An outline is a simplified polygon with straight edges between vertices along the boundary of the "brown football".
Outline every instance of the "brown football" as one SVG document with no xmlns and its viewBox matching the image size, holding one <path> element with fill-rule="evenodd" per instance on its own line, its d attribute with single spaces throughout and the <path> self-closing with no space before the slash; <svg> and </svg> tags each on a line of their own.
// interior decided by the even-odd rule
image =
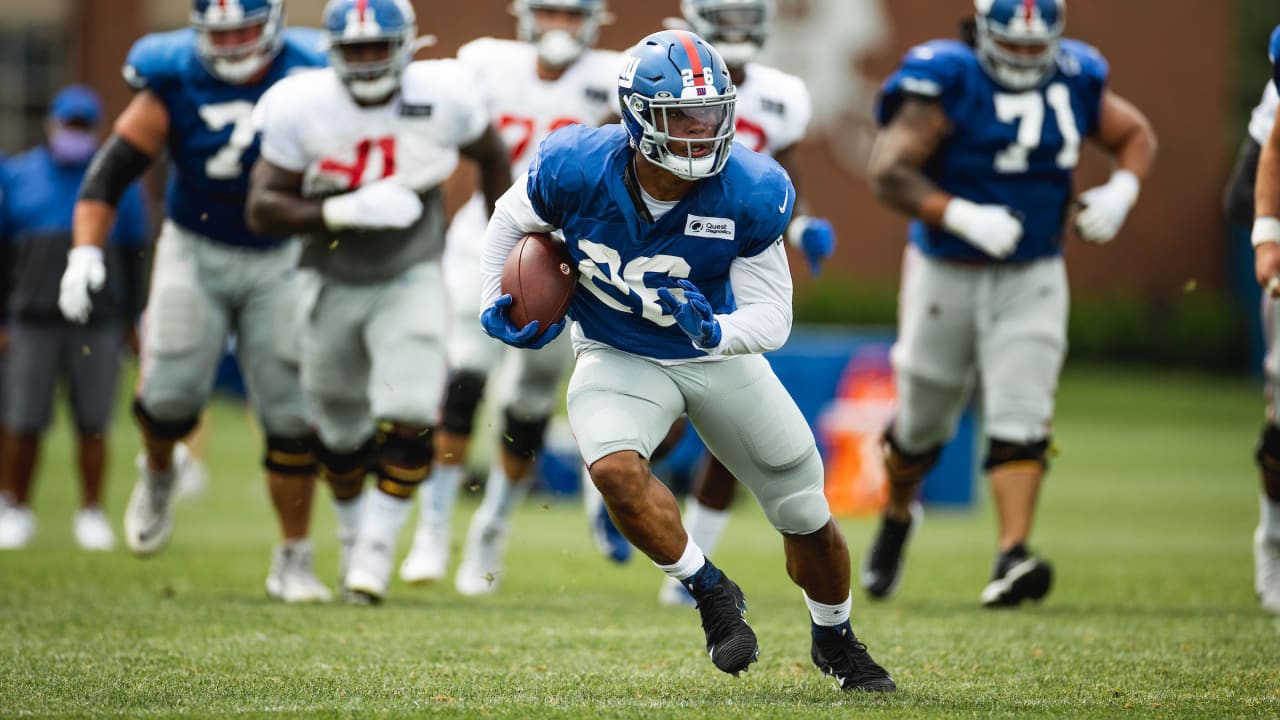
<svg viewBox="0 0 1280 720">
<path fill-rule="evenodd" d="M 544 233 L 530 233 L 521 238 L 506 259 L 501 276 L 501 293 L 512 295 L 513 301 L 507 312 L 514 326 L 522 327 L 535 320 L 539 322 L 539 336 L 549 327 L 564 318 L 570 306 L 577 282 L 577 273 L 566 246 Z"/>
</svg>

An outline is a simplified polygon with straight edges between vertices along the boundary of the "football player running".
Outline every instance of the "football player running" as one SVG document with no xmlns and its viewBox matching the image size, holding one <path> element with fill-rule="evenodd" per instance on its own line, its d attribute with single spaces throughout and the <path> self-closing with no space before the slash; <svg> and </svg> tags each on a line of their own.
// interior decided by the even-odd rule
<svg viewBox="0 0 1280 720">
<path fill-rule="evenodd" d="M 1027 548 L 1037 499 L 1047 464 L 1055 392 L 1065 352 L 1068 292 L 1062 249 L 1081 139 L 1090 138 L 1115 160 L 1109 181 L 1076 197 L 1075 227 L 1082 239 L 1103 245 L 1116 237 L 1156 156 L 1156 139 L 1144 114 L 1107 88 L 1108 64 L 1092 46 L 1062 37 L 1066 11 L 1062 0 L 976 0 L 974 43 L 935 40 L 911 49 L 898 70 L 885 81 L 876 111 L 881 128 L 869 162 L 874 190 L 885 204 L 913 218 L 903 264 L 898 339 L 892 351 L 898 407 L 883 442 L 889 489 L 888 504 L 864 563 L 861 584 L 872 598 L 888 597 L 901 579 L 906 541 L 922 520 L 915 492 L 953 432 L 975 382 L 979 388 L 988 446 L 985 461 L 998 522 L 998 552 L 990 580 L 980 595 L 983 606 L 1011 606 L 1045 597 L 1052 584 L 1052 566 Z"/>
<path fill-rule="evenodd" d="M 735 141 L 759 152 L 772 156 L 790 175 L 798 190 L 801 186 L 796 159 L 796 147 L 805 134 L 811 114 L 811 101 L 804 80 L 753 61 L 766 42 L 775 12 L 774 0 L 683 0 L 682 15 L 693 31 L 711 42 L 724 58 L 737 93 Z M 701 465 L 684 513 L 685 529 L 707 555 L 712 557 L 728 520 L 728 508 L 732 500 L 736 483 L 731 473 L 709 453 Z M 785 234 L 789 244 L 805 253 L 811 273 L 817 274 L 823 261 L 834 252 L 835 234 L 829 220 L 805 215 L 803 198 L 797 198 L 798 207 Z M 661 604 L 691 604 L 692 599 L 679 582 L 668 578 L 658 596 Z"/>
<path fill-rule="evenodd" d="M 746 606 L 742 590 L 714 565 L 683 529 L 675 497 L 650 473 L 649 458 L 674 421 L 685 412 L 709 447 L 758 498 L 769 521 L 782 533 L 788 574 L 802 588 L 811 618 L 811 660 L 845 689 L 891 691 L 896 686 L 850 629 L 849 552 L 824 498 L 822 464 L 809 426 L 760 353 L 779 347 L 789 334 L 792 316 L 790 275 L 782 238 L 794 209 L 795 192 L 785 172 L 774 160 L 733 144 L 735 91 L 724 61 L 710 45 L 687 30 L 653 33 L 627 52 L 617 86 L 623 123 L 597 129 L 574 125 L 551 135 L 542 144 L 527 174 L 504 195 L 487 229 L 482 264 L 482 325 L 489 334 L 517 347 L 543 344 L 567 325 L 515 327 L 507 314 L 511 296 L 500 294 L 500 273 L 507 255 L 525 233 L 559 231 L 581 275 L 570 310 L 577 361 L 568 387 L 568 419 L 593 479 L 621 532 L 666 574 L 681 581 L 696 599 L 711 659 L 719 670 L 737 675 L 758 657 L 757 638 L 743 616 Z"/>
<path fill-rule="evenodd" d="M 1274 65 L 1280 54 L 1280 26 L 1271 35 L 1270 52 L 1275 76 L 1268 86 L 1250 124 L 1249 133 L 1262 147 L 1258 157 L 1254 199 L 1255 213 L 1252 233 L 1256 278 L 1265 290 L 1263 316 L 1268 348 L 1264 369 L 1267 382 L 1267 420 L 1254 453 L 1262 475 L 1261 517 L 1254 534 L 1255 588 L 1262 607 L 1269 612 L 1280 614 L 1280 429 L 1277 425 L 1280 409 L 1275 390 L 1280 380 L 1280 324 L 1275 307 L 1276 299 L 1280 294 L 1280 123 L 1276 123 L 1276 85 L 1280 85 L 1280 66 Z M 1250 178 L 1246 175 L 1239 179 L 1246 181 Z"/>
<path fill-rule="evenodd" d="M 269 87 L 292 71 L 324 64 L 323 37 L 314 31 L 285 29 L 283 0 L 193 0 L 190 29 L 144 36 L 131 48 L 123 74 L 135 93 L 87 172 L 74 213 L 73 244 L 61 283 L 59 305 L 66 318 L 84 323 L 106 275 L 102 250 L 123 191 L 167 150 L 172 163 L 167 194 L 167 217 L 157 244 L 141 357 L 142 376 L 132 412 L 141 429 L 145 449 L 124 519 L 125 542 L 136 555 L 157 553 L 171 536 L 175 479 L 193 461 L 179 442 L 192 431 L 209 396 L 229 333 L 237 336 L 238 356 L 266 442 L 264 458 L 271 498 L 282 526 L 283 543 L 277 546 L 266 585 L 269 595 L 290 602 L 330 600 L 330 592 L 314 577 L 308 533 L 316 469 L 310 427 L 295 368 L 277 349 L 294 296 L 293 276 L 298 247 L 284 235 L 250 231 L 243 218 L 248 175 L 260 147 L 249 119 L 255 103 Z"/>
<path fill-rule="evenodd" d="M 524 174 L 542 140 L 558 129 L 573 124 L 596 126 L 616 116 L 615 90 L 620 54 L 593 48 L 599 26 L 608 18 L 604 0 L 519 0 L 513 5 L 519 41 L 480 37 L 459 49 L 458 60 L 475 72 L 516 174 Z M 447 342 L 450 375 L 436 441 L 437 456 L 432 478 L 423 489 L 413 548 L 400 567 L 401 578 L 412 583 L 443 578 L 448 561 L 451 518 L 464 467 L 474 417 L 488 377 L 507 348 L 485 335 L 475 319 L 479 313 L 480 250 L 489 208 L 477 194 L 457 213 L 448 232 L 444 264 L 453 320 Z M 510 515 L 528 493 L 535 454 L 542 449 L 549 416 L 556 407 L 556 395 L 574 359 L 566 337 L 540 352 L 510 350 L 506 357 L 515 364 L 512 386 L 499 389 L 505 414 L 498 462 L 493 463 L 482 503 L 472 520 L 454 586 L 464 595 L 486 594 L 498 590 Z"/>
<path fill-rule="evenodd" d="M 253 119 L 263 133 L 262 154 L 251 179 L 248 212 L 250 226 L 262 232 L 302 235 L 299 314 L 302 387 L 317 422 L 320 467 L 334 495 L 343 560 L 342 585 L 346 599 L 355 602 L 380 601 L 387 593 L 397 536 L 407 517 L 415 489 L 427 476 L 433 456 L 433 429 L 444 385 L 446 304 L 440 262 L 446 224 L 440 185 L 456 169 L 460 153 L 478 161 L 487 202 L 495 202 L 512 179 L 505 150 L 467 68 L 454 60 L 412 62 L 418 26 L 408 0 L 330 0 L 324 11 L 332 67 L 287 78 L 262 97 Z M 364 494 L 364 478 L 371 471 L 377 476 L 376 489 Z"/>
</svg>

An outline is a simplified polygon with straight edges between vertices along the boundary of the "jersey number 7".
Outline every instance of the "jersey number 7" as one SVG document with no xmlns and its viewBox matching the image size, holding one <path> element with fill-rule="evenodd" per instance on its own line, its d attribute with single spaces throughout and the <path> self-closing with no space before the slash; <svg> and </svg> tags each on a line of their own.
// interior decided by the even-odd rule
<svg viewBox="0 0 1280 720">
<path fill-rule="evenodd" d="M 1081 139 L 1070 100 L 1070 91 L 1064 83 L 1053 83 L 1047 87 L 1043 95 L 1038 91 L 1019 93 L 996 93 L 994 97 L 996 116 L 1002 123 L 1018 122 L 1016 141 L 995 155 L 995 168 L 997 172 L 1008 173 L 1026 172 L 1029 166 L 1028 160 L 1030 153 L 1040 146 L 1045 122 L 1046 102 L 1053 112 L 1063 144 L 1056 158 L 1056 165 L 1062 169 L 1073 169 L 1077 164 Z"/>
</svg>

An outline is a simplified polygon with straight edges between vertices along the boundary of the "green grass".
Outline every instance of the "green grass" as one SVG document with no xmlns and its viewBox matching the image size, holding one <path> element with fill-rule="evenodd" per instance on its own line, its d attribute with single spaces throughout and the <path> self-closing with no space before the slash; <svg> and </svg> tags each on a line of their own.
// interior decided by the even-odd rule
<svg viewBox="0 0 1280 720">
<path fill-rule="evenodd" d="M 779 541 L 754 505 L 740 502 L 717 561 L 745 588 L 762 649 L 760 662 L 739 680 L 717 672 L 704 655 L 696 613 L 656 606 L 660 574 L 643 560 L 616 568 L 597 556 L 588 541 L 577 503 L 530 502 L 517 516 L 501 594 L 481 600 L 463 600 L 450 587 L 394 587 L 384 607 L 285 607 L 265 601 L 261 587 L 275 530 L 257 468 L 258 445 L 234 408 L 217 407 L 212 428 L 213 476 L 205 496 L 179 506 L 173 543 L 161 556 L 143 561 L 121 551 L 104 556 L 79 553 L 69 536 L 74 494 L 65 433 L 51 435 L 37 490 L 38 536 L 31 549 L 0 555 L 0 716 L 309 715 L 365 717 L 444 713 L 478 717 L 806 717 L 1275 717 L 1280 714 L 1280 621 L 1259 611 L 1252 593 L 1250 534 L 1256 521 L 1258 485 L 1249 455 L 1261 420 L 1261 397 L 1253 383 L 1155 371 L 1087 369 L 1070 370 L 1062 382 L 1056 434 L 1057 456 L 1042 499 L 1036 542 L 1056 564 L 1059 582 L 1046 604 L 1011 612 L 983 611 L 976 600 L 990 566 L 994 529 L 986 500 L 970 513 L 932 513 L 915 541 L 908 575 L 894 600 L 873 606 L 855 594 L 854 627 L 899 683 L 899 693 L 882 697 L 842 695 L 808 663 L 808 623 L 799 593 L 785 578 Z M 132 481 L 133 431 L 122 422 L 115 438 L 110 511 L 116 524 Z M 337 564 L 331 512 L 326 499 L 317 504 L 316 533 L 321 574 L 330 580 Z M 866 547 L 874 523 L 861 518 L 842 521 L 855 556 Z M 466 498 L 454 531 L 460 539 L 475 501 Z"/>
</svg>

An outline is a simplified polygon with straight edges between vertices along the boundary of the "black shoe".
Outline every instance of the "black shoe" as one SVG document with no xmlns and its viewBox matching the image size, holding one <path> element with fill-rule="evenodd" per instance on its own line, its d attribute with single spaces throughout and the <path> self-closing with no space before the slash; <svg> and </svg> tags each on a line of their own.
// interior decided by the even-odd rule
<svg viewBox="0 0 1280 720">
<path fill-rule="evenodd" d="M 1048 562 L 1029 553 L 1021 544 L 998 557 L 993 572 L 991 580 L 982 592 L 981 600 L 984 607 L 1015 607 L 1025 600 L 1037 601 L 1045 597 L 1051 589 L 1053 576 L 1052 566 Z"/>
<path fill-rule="evenodd" d="M 706 638 L 706 647 L 715 666 L 722 671 L 736 676 L 758 658 L 758 642 L 755 634 L 742 616 L 746 611 L 745 597 L 738 585 L 721 573 L 718 581 L 704 590 L 699 591 L 686 580 L 685 585 L 694 597 Z"/>
<path fill-rule="evenodd" d="M 896 520 L 886 515 L 882 516 L 879 530 L 864 559 L 861 575 L 861 585 L 871 599 L 886 599 L 896 588 L 902 577 L 906 544 L 923 520 L 923 509 L 919 503 L 912 502 L 909 519 L 905 522 Z"/>
<path fill-rule="evenodd" d="M 825 674 L 836 679 L 841 689 L 846 691 L 891 692 L 896 691 L 896 684 L 886 671 L 870 657 L 866 645 L 858 641 L 847 622 L 835 627 L 812 626 L 812 638 L 811 657 L 815 666 Z"/>
</svg>

